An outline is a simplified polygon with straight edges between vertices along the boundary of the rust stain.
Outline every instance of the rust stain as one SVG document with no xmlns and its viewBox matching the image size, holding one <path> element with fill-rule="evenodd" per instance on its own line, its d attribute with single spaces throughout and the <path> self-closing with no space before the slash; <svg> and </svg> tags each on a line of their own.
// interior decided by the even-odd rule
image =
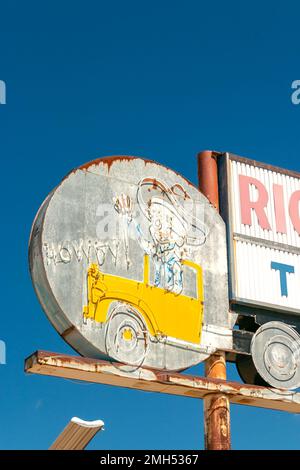
<svg viewBox="0 0 300 470">
<path fill-rule="evenodd" d="M 229 404 L 226 398 L 219 394 L 214 394 L 206 401 L 205 406 L 206 410 L 205 417 L 205 442 L 207 450 L 230 450 L 230 432 L 229 409 Z"/>
<path fill-rule="evenodd" d="M 88 170 L 91 166 L 96 165 L 102 163 L 106 164 L 108 167 L 108 172 L 115 161 L 130 161 L 135 159 L 139 159 L 143 161 L 145 165 L 150 164 L 154 164 L 162 167 L 174 173 L 181 178 L 190 186 L 196 189 L 196 185 L 194 184 L 178 172 L 165 165 L 163 165 L 151 159 L 146 158 L 141 156 L 121 155 L 114 155 L 110 156 L 104 156 L 90 161 L 82 165 L 71 170 L 62 180 L 63 181 L 69 177 L 72 174 L 79 170 Z"/>
<path fill-rule="evenodd" d="M 300 413 L 300 394 L 295 392 L 288 395 L 282 395 L 281 390 L 230 382 L 215 378 L 188 376 L 178 373 L 157 371 L 149 368 L 140 368 L 134 371 L 128 371 L 128 366 L 118 363 L 114 363 L 100 359 L 95 359 L 43 351 L 38 351 L 25 360 L 25 372 L 71 378 L 92 382 L 163 393 L 192 397 L 199 399 L 204 399 L 206 432 L 206 441 L 209 449 L 226 449 L 230 447 L 229 402 L 244 405 L 275 409 L 295 413 Z"/>
<path fill-rule="evenodd" d="M 100 371 L 104 367 L 110 366 L 113 373 L 118 373 L 131 374 L 126 369 L 126 364 L 110 362 L 100 359 L 96 359 L 77 356 L 73 356 L 43 351 L 38 351 L 26 360 L 26 370 L 34 363 L 41 364 L 51 361 L 60 363 L 62 367 L 68 367 L 68 365 L 84 367 L 88 369 L 90 367 Z M 281 398 L 279 389 L 275 389 L 252 385 L 240 384 L 237 382 L 229 382 L 225 380 L 213 378 L 209 378 L 209 385 L 215 385 L 216 390 L 207 390 L 207 398 L 216 394 L 221 395 L 225 393 L 228 396 L 240 395 L 240 403 L 248 404 L 256 398 L 262 398 L 266 392 L 273 392 L 275 395 L 273 399 L 279 399 L 283 401 L 286 399 L 291 400 L 291 397 L 297 392 L 291 393 L 287 398 L 284 394 Z M 161 383 L 173 386 L 190 386 L 196 390 L 207 386 L 208 382 L 206 378 L 180 374 L 180 373 L 161 372 L 150 368 L 142 368 L 139 373 L 152 373 L 154 379 Z M 140 379 L 148 380 L 144 376 Z"/>
<path fill-rule="evenodd" d="M 207 198 L 214 207 L 219 211 L 219 197 L 218 180 L 218 176 L 217 159 L 216 152 L 210 151 L 203 151 L 198 154 L 198 171 L 199 189 Z"/>
<path fill-rule="evenodd" d="M 184 189 L 180 184 L 177 183 L 173 185 L 171 189 L 174 194 L 174 195 L 181 196 L 183 194 L 184 196 L 184 200 L 189 199 L 191 199 L 190 196 Z M 180 189 L 179 190 L 182 194 L 176 193 L 176 189 Z"/>
<path fill-rule="evenodd" d="M 109 172 L 110 168 L 115 161 L 130 161 L 134 159 L 142 159 L 146 162 L 151 163 L 155 163 L 154 161 L 140 157 L 133 156 L 127 155 L 117 155 L 113 156 L 107 156 L 98 158 L 94 160 L 88 162 L 80 166 L 73 171 L 77 171 L 79 169 L 84 170 L 88 170 L 91 166 L 96 165 L 102 163 L 106 164 L 108 166 L 108 170 Z"/>
<path fill-rule="evenodd" d="M 108 366 L 108 365 L 113 366 L 121 372 L 126 372 L 121 367 L 128 367 L 128 365 L 121 363 L 99 359 L 90 358 L 79 356 L 74 356 L 46 351 L 37 351 L 25 361 L 29 361 L 29 359 L 36 358 L 37 363 L 47 360 L 58 360 L 63 364 L 78 364 L 87 366 L 88 365 L 97 367 Z M 224 393 L 233 394 L 237 393 L 242 395 L 247 394 L 256 395 L 257 397 L 262 396 L 263 392 L 272 391 L 277 394 L 280 390 L 278 389 L 267 388 L 262 386 L 254 385 L 241 384 L 237 382 L 230 382 L 224 379 L 215 378 L 209 377 L 209 383 L 216 386 L 220 393 Z M 146 372 L 152 372 L 158 381 L 165 383 L 183 385 L 187 384 L 189 382 L 194 388 L 202 387 L 207 382 L 207 378 L 172 372 L 162 371 L 155 370 L 157 369 L 143 367 L 139 371 Z M 207 394 L 215 393 L 210 390 Z M 295 394 L 295 391 L 288 396 Z"/>
</svg>

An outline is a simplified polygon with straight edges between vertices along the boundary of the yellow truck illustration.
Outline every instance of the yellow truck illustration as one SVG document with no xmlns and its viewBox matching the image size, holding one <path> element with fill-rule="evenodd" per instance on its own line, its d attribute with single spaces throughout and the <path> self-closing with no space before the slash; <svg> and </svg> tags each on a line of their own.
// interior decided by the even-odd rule
<svg viewBox="0 0 300 470">
<path fill-rule="evenodd" d="M 109 274 L 102 273 L 97 264 L 92 264 L 88 270 L 87 277 L 87 292 L 88 304 L 84 307 L 83 314 L 85 319 L 91 319 L 100 324 L 104 325 L 110 321 L 110 307 L 112 303 L 118 303 L 121 308 L 123 315 L 122 322 L 115 323 L 113 334 L 119 343 L 115 349 L 132 350 L 137 342 L 139 334 L 150 335 L 155 338 L 170 338 L 189 343 L 200 345 L 203 315 L 203 280 L 202 267 L 188 260 L 183 260 L 182 264 L 195 271 L 197 292 L 196 298 L 181 294 L 176 294 L 150 284 L 150 275 L 149 256 L 144 254 L 143 282 L 138 282 L 134 280 Z M 123 318 L 127 316 L 123 313 L 127 311 L 128 321 Z"/>
</svg>

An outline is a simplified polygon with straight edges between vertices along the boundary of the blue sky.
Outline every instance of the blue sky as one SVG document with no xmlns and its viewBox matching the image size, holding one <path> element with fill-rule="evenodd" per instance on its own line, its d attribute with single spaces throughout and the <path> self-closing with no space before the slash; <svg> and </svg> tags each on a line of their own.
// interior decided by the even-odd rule
<svg viewBox="0 0 300 470">
<path fill-rule="evenodd" d="M 171 167 L 196 184 L 196 152 L 207 148 L 228 151 L 269 163 L 300 171 L 300 107 L 291 103 L 291 82 L 300 78 L 299 2 L 249 2 L 155 1 L 78 1 L 24 2 L 12 0 L 0 3 L 0 78 L 7 84 L 7 105 L 0 105 L 1 205 L 2 218 L 1 243 L 1 279 L 2 295 L 0 337 L 7 344 L 7 365 L 0 367 L 0 449 L 46 449 L 73 415 L 86 419 L 104 419 L 107 431 L 96 437 L 89 447 L 95 449 L 182 449 L 203 448 L 203 418 L 201 401 L 90 384 L 83 384 L 40 376 L 26 376 L 23 371 L 24 358 L 37 349 L 73 353 L 52 328 L 41 309 L 33 291 L 27 265 L 27 245 L 32 220 L 42 200 L 69 170 L 96 157 L 121 153 L 148 157 Z M 300 441 L 300 416 L 232 405 L 232 444 L 235 449 L 297 449 Z M 234 366 L 229 366 L 229 378 L 238 379 Z M 192 371 L 201 374 L 202 365 Z"/>
</svg>

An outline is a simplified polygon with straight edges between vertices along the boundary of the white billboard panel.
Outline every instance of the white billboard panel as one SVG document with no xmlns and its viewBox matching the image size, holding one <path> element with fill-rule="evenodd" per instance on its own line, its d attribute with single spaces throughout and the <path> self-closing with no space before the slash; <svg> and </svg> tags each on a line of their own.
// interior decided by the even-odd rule
<svg viewBox="0 0 300 470">
<path fill-rule="evenodd" d="M 247 305 L 252 305 L 287 311 L 300 311 L 300 216 L 299 212 L 300 192 L 300 174 L 273 167 L 232 155 L 227 153 L 220 166 L 221 202 L 223 216 L 227 223 L 229 250 L 230 282 L 230 297 L 232 302 Z"/>
</svg>

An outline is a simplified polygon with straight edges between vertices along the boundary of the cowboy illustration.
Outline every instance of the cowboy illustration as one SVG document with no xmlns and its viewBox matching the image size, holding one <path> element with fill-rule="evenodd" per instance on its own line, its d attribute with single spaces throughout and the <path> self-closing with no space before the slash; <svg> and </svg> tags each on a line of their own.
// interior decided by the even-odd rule
<svg viewBox="0 0 300 470">
<path fill-rule="evenodd" d="M 122 218 L 122 224 L 125 243 L 125 253 L 128 266 L 130 263 L 129 254 L 128 231 L 129 226 L 133 223 L 138 243 L 146 254 L 150 255 L 154 262 L 155 269 L 154 280 L 154 285 L 179 295 L 183 289 L 183 269 L 181 260 L 187 257 L 189 248 L 198 247 L 206 242 L 206 230 L 204 225 L 184 207 L 183 201 L 192 200 L 188 194 L 181 185 L 177 184 L 170 188 L 163 182 L 151 177 L 146 177 L 139 182 L 136 195 L 136 201 L 143 214 L 148 221 L 148 229 L 150 237 L 144 234 L 139 223 L 136 222 L 133 216 L 133 202 L 129 195 L 122 194 L 114 199 L 114 208 Z M 194 235 L 190 236 L 191 229 L 195 230 Z"/>
</svg>

